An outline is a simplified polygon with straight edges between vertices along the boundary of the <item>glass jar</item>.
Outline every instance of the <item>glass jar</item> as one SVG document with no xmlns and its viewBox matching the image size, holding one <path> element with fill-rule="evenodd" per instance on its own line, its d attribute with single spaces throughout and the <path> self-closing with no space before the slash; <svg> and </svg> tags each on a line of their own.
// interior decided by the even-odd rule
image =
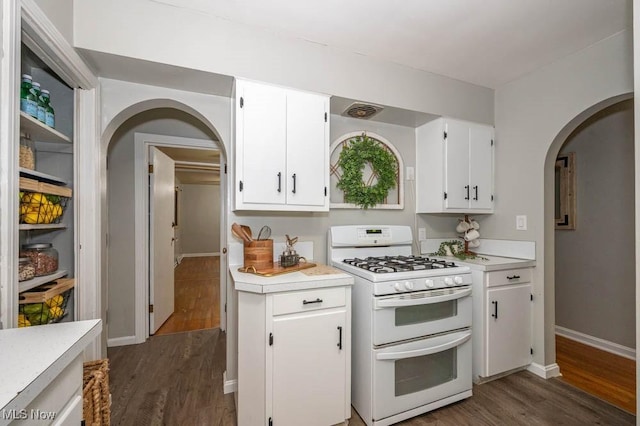
<svg viewBox="0 0 640 426">
<path fill-rule="evenodd" d="M 50 274 L 56 272 L 58 269 L 58 251 L 54 248 L 53 248 L 51 243 L 39 243 L 35 244 L 26 244 L 22 246 L 22 251 L 20 254 L 21 257 L 29 257 L 34 265 L 36 277 Z"/>
<path fill-rule="evenodd" d="M 27 74 L 23 74 L 22 76 L 20 98 L 20 109 L 27 114 L 37 119 L 37 100 L 32 90 L 32 79 L 31 75 Z"/>
<path fill-rule="evenodd" d="M 30 257 L 19 257 L 18 277 L 18 281 L 24 281 L 29 280 L 35 277 L 35 267 Z"/>
<path fill-rule="evenodd" d="M 20 167 L 25 168 L 31 170 L 35 170 L 35 144 L 29 135 L 21 132 L 20 137 L 19 164 Z"/>
</svg>

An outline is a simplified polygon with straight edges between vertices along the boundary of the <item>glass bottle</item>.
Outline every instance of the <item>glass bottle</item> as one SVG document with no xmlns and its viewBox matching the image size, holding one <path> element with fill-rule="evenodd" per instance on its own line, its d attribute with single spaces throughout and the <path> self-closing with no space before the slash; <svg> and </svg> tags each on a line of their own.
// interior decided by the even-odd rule
<svg viewBox="0 0 640 426">
<path fill-rule="evenodd" d="M 25 168 L 31 170 L 35 170 L 35 145 L 33 141 L 28 134 L 21 132 L 20 136 L 19 159 L 19 167 Z"/>
<path fill-rule="evenodd" d="M 45 114 L 45 124 L 50 127 L 55 128 L 55 114 L 53 109 L 50 103 L 50 94 L 48 90 L 42 90 L 41 94 L 41 98 L 43 102 L 44 106 Z"/>
<path fill-rule="evenodd" d="M 37 113 L 36 118 L 40 121 L 44 123 L 45 121 L 45 108 L 41 98 L 41 93 L 40 84 L 37 82 L 32 82 L 32 91 L 36 97 Z"/>
<path fill-rule="evenodd" d="M 22 250 L 19 257 L 29 257 L 34 265 L 35 271 L 35 277 L 51 274 L 58 270 L 58 251 L 54 248 L 53 248 L 51 243 L 37 243 L 35 244 L 26 244 L 22 246 Z"/>
<path fill-rule="evenodd" d="M 27 74 L 23 74 L 21 83 L 20 104 L 20 110 L 33 117 L 37 118 L 37 100 L 33 92 L 32 87 L 32 79 L 31 75 Z"/>
</svg>

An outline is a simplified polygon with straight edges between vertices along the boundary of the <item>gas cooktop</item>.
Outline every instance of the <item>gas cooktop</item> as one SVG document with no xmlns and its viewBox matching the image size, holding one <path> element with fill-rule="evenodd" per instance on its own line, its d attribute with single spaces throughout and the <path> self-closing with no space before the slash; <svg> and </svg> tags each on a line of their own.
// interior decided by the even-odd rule
<svg viewBox="0 0 640 426">
<path fill-rule="evenodd" d="M 344 259 L 343 262 L 356 267 L 375 273 L 389 273 L 398 272 L 421 271 L 437 269 L 454 268 L 459 266 L 454 263 L 426 257 L 416 256 L 401 256 L 385 256 L 360 258 Z"/>
</svg>

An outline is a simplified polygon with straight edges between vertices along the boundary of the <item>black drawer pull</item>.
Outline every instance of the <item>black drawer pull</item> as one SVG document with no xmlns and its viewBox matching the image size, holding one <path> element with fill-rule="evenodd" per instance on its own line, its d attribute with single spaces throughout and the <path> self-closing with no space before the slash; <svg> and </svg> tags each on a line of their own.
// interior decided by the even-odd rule
<svg viewBox="0 0 640 426">
<path fill-rule="evenodd" d="M 337 328 L 339 332 L 339 341 L 337 345 L 340 350 L 342 350 L 342 326 L 338 326 Z"/>
<path fill-rule="evenodd" d="M 498 301 L 494 301 L 490 302 L 494 305 L 494 313 L 490 315 L 494 318 L 497 319 L 498 319 Z"/>
<path fill-rule="evenodd" d="M 522 278 L 518 275 L 515 275 L 511 276 L 507 276 L 507 279 L 511 280 L 516 279 L 518 279 Z"/>
<path fill-rule="evenodd" d="M 309 301 L 305 300 L 303 300 L 303 305 L 313 304 L 318 303 L 322 303 L 323 301 L 322 299 L 318 298 L 317 299 Z"/>
</svg>

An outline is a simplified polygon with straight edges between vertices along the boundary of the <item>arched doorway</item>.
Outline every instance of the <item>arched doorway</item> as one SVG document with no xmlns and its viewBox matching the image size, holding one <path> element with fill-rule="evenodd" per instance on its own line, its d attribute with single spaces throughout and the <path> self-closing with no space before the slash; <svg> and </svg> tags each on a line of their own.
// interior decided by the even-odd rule
<svg viewBox="0 0 640 426">
<path fill-rule="evenodd" d="M 192 133 L 188 134 L 193 136 L 193 129 L 197 129 L 196 134 L 203 141 L 198 148 L 205 149 L 220 149 L 221 164 L 226 163 L 227 151 L 225 144 L 219 132 L 212 122 L 196 109 L 187 105 L 187 103 L 168 99 L 147 99 L 127 106 L 114 117 L 105 128 L 102 140 L 102 158 L 108 159 L 111 143 L 124 131 L 129 131 L 133 128 L 143 128 L 153 117 L 171 121 L 161 132 L 175 137 L 177 129 L 191 128 Z M 120 319 L 118 334 L 109 334 L 110 344 L 118 344 L 142 343 L 149 336 L 147 304 L 148 296 L 144 291 L 149 270 L 144 270 L 140 274 L 140 268 L 147 268 L 148 241 L 141 241 L 140 234 L 134 230 L 146 227 L 143 220 L 131 211 L 131 220 L 136 216 L 136 224 L 130 236 L 136 241 L 129 246 L 134 254 L 130 262 L 135 270 L 134 285 L 124 288 L 131 293 L 131 286 L 135 289 L 128 299 L 118 294 L 118 300 L 132 305 L 133 319 L 131 315 Z M 103 232 L 102 250 L 103 277 L 102 282 L 103 308 L 110 298 L 108 292 L 112 291 L 110 284 L 112 281 L 107 273 L 110 260 L 107 255 L 109 251 L 109 205 L 106 196 L 108 185 L 105 179 L 105 187 L 102 194 Z M 221 303 L 219 308 L 221 312 L 226 298 L 226 273 L 226 255 L 220 255 L 220 283 Z M 227 205 L 226 200 L 226 180 L 220 186 L 220 228 L 225 229 Z M 220 232 L 220 247 L 226 247 L 226 232 Z M 114 318 L 119 312 L 111 313 L 114 308 L 110 305 L 108 319 Z M 125 311 L 124 306 L 116 306 L 116 311 Z M 108 175 L 105 160 L 103 176 Z M 227 121 L 225 116 L 219 118 L 223 124 Z M 125 161 L 134 162 L 133 157 L 128 160 L 125 154 Z M 120 223 L 121 225 L 131 227 L 131 224 Z M 113 167 L 113 163 L 109 162 L 108 167 Z M 107 334 L 110 328 L 107 323 Z"/>
<path fill-rule="evenodd" d="M 633 249 L 633 121 L 632 94 L 624 94 L 603 101 L 587 109 L 570 121 L 555 138 L 548 151 L 545 164 L 545 203 L 544 207 L 545 229 L 545 292 L 550 291 L 553 295 L 555 324 L 547 325 L 547 329 L 556 327 L 559 342 L 556 348 L 556 359 L 566 380 L 575 385 L 628 411 L 635 411 L 635 404 L 628 400 L 629 393 L 636 394 L 633 385 L 626 386 L 596 365 L 603 358 L 611 356 L 620 360 L 620 369 L 635 369 L 624 357 L 627 353 L 634 353 L 633 330 L 635 323 L 634 291 L 635 287 Z M 577 149 L 578 166 L 576 172 L 581 178 L 578 182 L 577 197 L 580 202 L 577 214 L 578 222 L 576 230 L 556 230 L 555 223 L 556 189 L 555 170 L 557 154 L 576 150 L 582 143 L 583 149 Z M 630 255 L 629 260 L 599 263 L 609 255 L 615 255 L 608 245 L 617 233 L 613 221 L 628 223 L 627 238 L 619 239 L 618 245 L 625 244 Z M 603 187 L 613 168 L 617 169 L 627 167 L 626 174 L 632 177 L 626 181 L 628 203 L 615 202 L 611 197 L 621 188 Z M 606 203 L 626 204 L 624 214 L 609 215 Z M 614 288 L 608 280 L 618 280 L 624 267 L 629 281 Z M 621 151 L 618 156 L 627 156 L 625 164 L 612 162 L 613 150 Z M 624 325 L 630 333 L 611 329 L 615 324 Z M 621 297 L 630 303 L 614 305 L 613 300 Z M 620 144 L 613 143 L 612 138 L 625 138 Z M 589 361 L 587 348 L 596 357 Z M 607 390 L 607 381 L 616 382 Z M 620 263 L 615 271 L 611 269 L 616 262 Z M 612 184 L 625 185 L 624 180 Z M 615 126 L 626 126 L 618 131 Z M 608 231 L 608 237 L 602 233 Z M 618 344 L 614 340 L 628 345 Z"/>
</svg>

